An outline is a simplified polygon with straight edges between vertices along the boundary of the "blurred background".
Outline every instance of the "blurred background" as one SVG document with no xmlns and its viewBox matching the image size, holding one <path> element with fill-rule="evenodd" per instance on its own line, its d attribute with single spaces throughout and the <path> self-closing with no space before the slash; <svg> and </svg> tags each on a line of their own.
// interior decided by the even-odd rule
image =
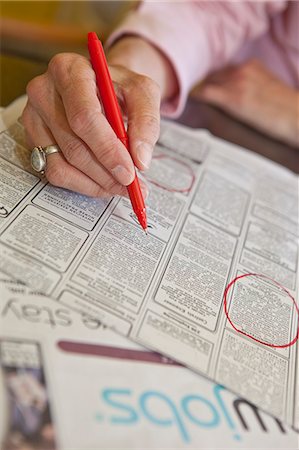
<svg viewBox="0 0 299 450">
<path fill-rule="evenodd" d="M 0 106 L 5 106 L 17 97 L 25 93 L 27 83 L 33 77 L 44 72 L 51 57 L 58 52 L 75 51 L 87 55 L 86 37 L 87 31 L 96 31 L 103 42 L 112 30 L 132 8 L 136 7 L 137 0 L 116 1 L 112 0 L 108 1 L 28 1 L 0 0 L 0 14 L 1 18 L 0 33 L 1 54 L 0 59 Z"/>
</svg>

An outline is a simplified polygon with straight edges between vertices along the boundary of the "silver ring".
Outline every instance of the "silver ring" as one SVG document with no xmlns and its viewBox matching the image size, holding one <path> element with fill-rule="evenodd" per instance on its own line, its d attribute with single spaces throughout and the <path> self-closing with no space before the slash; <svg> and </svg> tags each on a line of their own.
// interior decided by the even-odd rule
<svg viewBox="0 0 299 450">
<path fill-rule="evenodd" d="M 43 146 L 38 146 L 34 147 L 31 153 L 31 166 L 35 172 L 42 174 L 44 174 L 46 168 L 47 162 L 47 156 L 51 155 L 52 154 L 61 152 L 61 151 L 58 145 L 48 145 L 50 146 L 41 147 Z"/>
</svg>

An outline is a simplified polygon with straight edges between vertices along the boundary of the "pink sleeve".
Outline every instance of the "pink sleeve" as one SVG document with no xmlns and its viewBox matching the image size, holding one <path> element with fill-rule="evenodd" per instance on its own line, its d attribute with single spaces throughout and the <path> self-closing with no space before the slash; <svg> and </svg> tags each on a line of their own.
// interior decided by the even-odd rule
<svg viewBox="0 0 299 450">
<path fill-rule="evenodd" d="M 217 1 L 186 1 L 174 2 L 143 1 L 135 11 L 128 15 L 124 22 L 110 37 L 107 42 L 108 47 L 122 35 L 138 35 L 148 40 L 167 56 L 172 65 L 177 77 L 179 88 L 179 92 L 176 98 L 163 105 L 162 112 L 166 115 L 175 117 L 180 114 L 185 104 L 188 93 L 192 86 L 206 76 L 209 72 L 219 68 L 229 62 L 245 43 L 256 38 L 267 31 L 272 16 L 286 9 L 287 1 L 249 1 L 241 0 L 237 2 Z"/>
</svg>

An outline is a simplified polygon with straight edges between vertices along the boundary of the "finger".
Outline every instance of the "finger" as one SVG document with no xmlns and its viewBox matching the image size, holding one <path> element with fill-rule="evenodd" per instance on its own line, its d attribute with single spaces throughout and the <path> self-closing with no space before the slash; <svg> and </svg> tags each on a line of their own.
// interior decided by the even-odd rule
<svg viewBox="0 0 299 450">
<path fill-rule="evenodd" d="M 53 85 L 47 90 L 51 92 L 51 103 L 45 96 L 35 103 L 39 114 L 47 125 L 48 123 L 55 140 L 61 149 L 66 160 L 73 166 L 80 170 L 102 187 L 106 191 L 114 195 L 122 195 L 124 191 L 123 186 L 115 180 L 115 178 L 100 164 L 94 155 L 87 146 L 71 129 L 67 120 L 61 98 L 57 93 Z"/>
<path fill-rule="evenodd" d="M 76 168 L 68 164 L 61 153 L 53 155 L 52 158 L 47 157 L 47 166 L 45 174 L 49 182 L 54 185 L 92 197 L 111 197 L 111 193 L 105 190 L 91 179 Z"/>
<path fill-rule="evenodd" d="M 104 188 L 96 183 L 86 175 L 79 170 L 68 163 L 62 153 L 56 153 L 47 156 L 47 164 L 45 174 L 49 182 L 54 185 L 78 192 L 82 194 L 94 197 L 107 197 L 111 196 L 111 193 L 107 192 Z M 26 131 L 28 144 L 32 147 L 36 145 L 46 146 L 56 143 L 55 138 L 40 116 L 29 103 L 26 107 L 23 113 L 22 118 Z M 122 188 L 123 190 L 122 195 L 126 195 L 126 189 Z"/>
<path fill-rule="evenodd" d="M 51 60 L 50 66 L 50 72 L 55 78 L 56 87 L 61 97 L 66 113 L 67 119 L 73 132 L 83 140 L 91 150 L 96 158 L 109 173 L 122 185 L 128 185 L 134 180 L 135 174 L 134 165 L 131 157 L 126 148 L 116 136 L 111 127 L 102 113 L 101 106 L 97 94 L 95 75 L 89 63 L 85 58 L 72 55 L 58 55 Z"/>
<path fill-rule="evenodd" d="M 134 74 L 126 69 L 122 69 L 121 77 L 118 69 L 111 67 L 111 75 L 116 79 L 121 86 L 120 90 L 122 91 L 123 101 L 126 106 L 126 111 L 128 119 L 128 131 L 130 146 L 130 152 L 135 164 L 140 170 L 144 170 L 148 169 L 150 164 L 154 147 L 158 139 L 160 130 L 160 90 L 157 84 L 149 78 L 141 75 Z"/>
</svg>

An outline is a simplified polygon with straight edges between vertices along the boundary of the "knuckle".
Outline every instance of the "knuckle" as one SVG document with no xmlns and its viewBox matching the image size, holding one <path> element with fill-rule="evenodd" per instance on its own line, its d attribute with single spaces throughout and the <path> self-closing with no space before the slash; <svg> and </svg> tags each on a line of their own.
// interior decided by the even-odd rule
<svg viewBox="0 0 299 450">
<path fill-rule="evenodd" d="M 148 82 L 150 79 L 144 75 L 140 74 L 135 74 L 135 75 L 132 80 L 132 84 L 133 84 L 138 88 L 143 90 L 148 83 Z"/>
<path fill-rule="evenodd" d="M 46 86 L 46 75 L 44 74 L 38 76 L 34 78 L 27 84 L 26 91 L 28 97 L 30 101 L 34 104 L 40 104 L 42 100 L 45 96 L 47 91 Z"/>
<path fill-rule="evenodd" d="M 108 195 L 106 194 L 105 196 L 105 192 L 103 188 L 99 186 L 95 185 L 95 187 L 90 191 L 89 196 L 92 197 L 104 197 Z"/>
<path fill-rule="evenodd" d="M 111 180 L 107 180 L 103 185 L 103 189 L 104 187 L 105 191 L 109 192 L 115 195 L 118 195 L 121 190 L 122 190 L 122 186 L 114 180 L 113 179 L 109 179 Z"/>
<path fill-rule="evenodd" d="M 62 90 L 66 90 L 70 84 L 70 76 L 71 70 L 73 66 L 74 55 L 70 53 L 59 53 L 54 56 L 50 61 L 48 66 L 48 70 L 51 75 L 58 83 Z"/>
<path fill-rule="evenodd" d="M 158 140 L 160 133 L 160 120 L 158 116 L 150 111 L 146 111 L 141 114 L 137 113 L 132 114 L 129 120 L 129 128 L 133 129 L 133 133 L 144 133 L 148 136 L 148 140 L 152 142 L 152 141 L 156 142 Z"/>
<path fill-rule="evenodd" d="M 51 59 L 48 66 L 49 70 L 54 70 L 55 72 L 55 69 L 60 67 L 62 63 L 63 65 L 65 60 L 65 59 L 68 54 L 66 53 L 59 53 L 55 55 L 51 58 Z"/>
<path fill-rule="evenodd" d="M 143 89 L 144 89 L 148 92 L 150 96 L 160 96 L 160 88 L 157 82 L 148 77 L 144 77 L 143 84 Z"/>
<path fill-rule="evenodd" d="M 60 187 L 63 187 L 66 178 L 65 169 L 64 167 L 60 165 L 53 162 L 50 166 L 47 167 L 46 172 L 46 176 L 48 180 L 52 185 Z"/>
<path fill-rule="evenodd" d="M 138 89 L 142 92 L 148 97 L 156 96 L 160 97 L 160 89 L 158 83 L 157 83 L 149 77 L 144 75 L 139 74 L 135 74 L 135 75 L 131 80 L 133 86 Z"/>
<path fill-rule="evenodd" d="M 138 88 L 141 83 L 143 76 L 135 73 L 130 72 L 130 76 L 128 76 L 124 79 L 122 88 L 126 94 L 130 94 L 131 91 L 137 88 L 138 90 Z"/>
<path fill-rule="evenodd" d="M 66 53 L 58 53 L 52 57 L 48 65 L 48 70 L 53 74 L 61 73 L 60 72 L 61 70 L 65 71 L 66 66 L 70 65 L 69 64 L 70 54 Z"/>
<path fill-rule="evenodd" d="M 98 117 L 99 111 L 95 111 L 83 106 L 82 108 L 75 111 L 69 116 L 69 124 L 71 128 L 76 134 L 80 136 L 85 135 L 93 129 L 95 128 L 98 123 Z"/>
<path fill-rule="evenodd" d="M 62 148 L 63 154 L 66 160 L 71 163 L 71 164 L 76 166 L 85 164 L 84 158 L 83 154 L 88 153 L 83 150 L 83 146 L 81 143 L 72 139 L 64 142 Z"/>
<path fill-rule="evenodd" d="M 145 116 L 146 128 L 148 129 L 155 140 L 158 140 L 160 133 L 160 120 L 153 114 L 148 114 Z"/>
<path fill-rule="evenodd" d="M 118 194 L 107 191 L 104 187 L 99 186 L 94 189 L 94 193 L 91 194 L 92 197 L 110 198 L 111 198 L 112 195 L 118 195 Z"/>
<path fill-rule="evenodd" d="M 130 76 L 127 76 L 124 82 L 123 87 L 123 88 L 127 94 L 136 89 L 141 91 L 145 90 L 143 86 L 149 82 L 147 81 L 151 79 L 147 77 L 147 76 L 133 72 L 130 72 Z"/>
<path fill-rule="evenodd" d="M 74 53 L 59 53 L 54 56 L 50 61 L 48 65 L 48 71 L 55 80 L 61 91 L 67 90 L 71 88 L 74 77 L 78 80 L 81 79 L 82 81 L 86 80 L 90 83 L 91 73 L 94 77 L 94 73 L 92 70 L 87 58 L 81 55 Z"/>
<path fill-rule="evenodd" d="M 115 137 L 111 137 L 103 142 L 101 146 L 100 153 L 97 158 L 102 162 L 104 166 L 114 167 L 116 162 L 117 157 L 117 153 L 116 149 L 119 144 L 118 140 L 115 135 Z"/>
</svg>

